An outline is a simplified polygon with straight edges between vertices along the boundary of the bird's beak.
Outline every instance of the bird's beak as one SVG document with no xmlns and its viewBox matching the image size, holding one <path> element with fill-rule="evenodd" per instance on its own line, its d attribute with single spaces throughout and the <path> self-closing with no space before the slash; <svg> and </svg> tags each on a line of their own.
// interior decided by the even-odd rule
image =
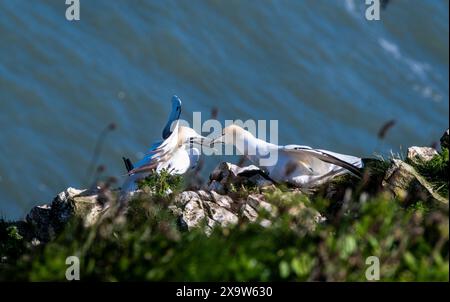
<svg viewBox="0 0 450 302">
<path fill-rule="evenodd" d="M 225 136 L 223 135 L 219 137 L 218 137 L 213 140 L 211 140 L 210 148 L 214 148 L 214 145 L 219 144 L 223 144 L 225 143 L 224 139 L 225 141 Z"/>
<path fill-rule="evenodd" d="M 210 147 L 212 143 L 212 140 L 208 138 L 202 137 L 192 137 L 190 138 L 189 139 L 189 143 L 192 144 L 198 144 L 198 145 Z"/>
</svg>

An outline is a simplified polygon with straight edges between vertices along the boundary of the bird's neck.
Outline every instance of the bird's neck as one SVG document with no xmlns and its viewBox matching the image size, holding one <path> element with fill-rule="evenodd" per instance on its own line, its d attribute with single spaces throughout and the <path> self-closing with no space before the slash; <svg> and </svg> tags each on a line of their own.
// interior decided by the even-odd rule
<svg viewBox="0 0 450 302">
<path fill-rule="evenodd" d="M 251 160 L 252 162 L 257 163 L 262 156 L 268 156 L 268 153 L 275 149 L 277 146 L 255 137 L 249 133 L 244 133 L 237 141 L 235 146 L 237 150 Z"/>
</svg>

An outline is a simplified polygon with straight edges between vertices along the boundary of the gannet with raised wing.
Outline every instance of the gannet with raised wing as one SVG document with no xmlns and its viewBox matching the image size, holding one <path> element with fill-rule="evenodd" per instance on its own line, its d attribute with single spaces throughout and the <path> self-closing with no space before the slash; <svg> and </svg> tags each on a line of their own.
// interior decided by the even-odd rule
<svg viewBox="0 0 450 302">
<path fill-rule="evenodd" d="M 121 195 L 123 196 L 137 189 L 137 181 L 146 177 L 154 172 L 158 173 L 165 170 L 172 174 L 183 174 L 197 166 L 201 152 L 196 148 L 194 144 L 210 144 L 210 140 L 206 143 L 206 139 L 191 128 L 179 125 L 179 119 L 181 112 L 181 100 L 177 96 L 173 96 L 172 101 L 172 111 L 162 133 L 163 141 L 155 142 L 144 158 L 134 165 L 128 159 L 124 159 L 126 167 L 128 172 L 128 176 L 121 189 Z"/>
</svg>

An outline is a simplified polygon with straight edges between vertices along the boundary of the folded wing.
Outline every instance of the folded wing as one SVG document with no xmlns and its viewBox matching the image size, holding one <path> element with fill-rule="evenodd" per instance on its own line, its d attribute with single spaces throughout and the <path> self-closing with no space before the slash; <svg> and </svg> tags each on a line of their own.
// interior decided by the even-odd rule
<svg viewBox="0 0 450 302">
<path fill-rule="evenodd" d="M 308 146 L 294 145 L 289 145 L 279 148 L 283 152 L 287 152 L 293 156 L 297 156 L 304 164 L 309 165 L 310 171 L 317 171 L 323 169 L 323 166 L 320 161 L 334 165 L 343 168 L 347 170 L 356 176 L 361 177 L 362 175 L 361 169 L 363 166 L 362 160 L 360 158 L 348 155 L 341 154 L 325 150 L 315 149 Z"/>
</svg>

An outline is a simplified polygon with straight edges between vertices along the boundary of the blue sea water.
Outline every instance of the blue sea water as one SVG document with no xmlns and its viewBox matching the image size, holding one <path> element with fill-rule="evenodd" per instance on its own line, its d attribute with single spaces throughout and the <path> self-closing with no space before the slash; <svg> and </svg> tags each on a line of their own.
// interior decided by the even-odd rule
<svg viewBox="0 0 450 302">
<path fill-rule="evenodd" d="M 217 108 L 219 121 L 230 119 L 279 120 L 279 144 L 304 144 L 363 157 L 404 151 L 409 145 L 429 145 L 438 140 L 449 124 L 449 2 L 445 0 L 391 0 L 378 21 L 366 21 L 364 0 L 227 0 L 166 0 L 162 1 L 130 0 L 80 0 L 81 10 L 80 21 L 69 22 L 65 18 L 66 5 L 64 0 L 0 0 L 0 215 L 9 219 L 22 218 L 33 205 L 49 202 L 56 194 L 68 186 L 86 187 L 88 170 L 99 135 L 111 122 L 118 127 L 105 137 L 98 162 L 106 167 L 105 173 L 119 177 L 125 172 L 120 158 L 124 155 L 134 160 L 141 158 L 152 142 L 159 139 L 169 111 L 171 95 L 176 94 L 183 100 L 183 119 L 191 120 L 193 111 L 200 111 L 205 119 L 209 118 L 212 108 Z M 385 122 L 393 119 L 397 122 L 382 141 L 376 133 Z M 218 160 L 207 158 L 205 170 L 212 169 Z"/>
</svg>

